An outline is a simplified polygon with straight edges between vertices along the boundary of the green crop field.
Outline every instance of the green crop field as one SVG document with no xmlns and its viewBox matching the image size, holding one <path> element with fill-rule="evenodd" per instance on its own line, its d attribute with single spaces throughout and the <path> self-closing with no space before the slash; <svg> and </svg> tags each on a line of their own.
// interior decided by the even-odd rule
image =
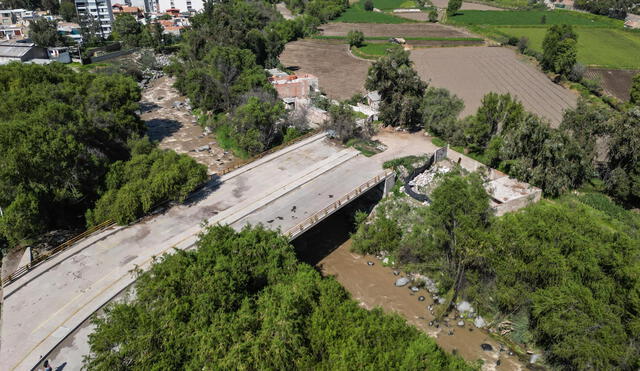
<svg viewBox="0 0 640 371">
<path fill-rule="evenodd" d="M 375 23 L 388 24 L 411 23 L 416 22 L 411 20 L 395 16 L 385 13 L 369 11 L 364 10 L 363 1 L 353 4 L 339 17 L 333 20 L 336 22 L 355 23 Z"/>
<path fill-rule="evenodd" d="M 574 28 L 578 35 L 578 61 L 584 65 L 600 66 L 610 68 L 628 68 L 633 69 L 640 68 L 640 33 L 614 29 L 594 28 Z M 546 32 L 546 28 L 533 28 L 506 27 L 502 28 L 495 28 L 495 30 L 506 35 L 518 37 L 524 36 L 529 38 L 530 47 L 535 50 L 542 52 L 542 43 Z"/>
<path fill-rule="evenodd" d="M 411 0 L 373 0 L 374 7 L 383 10 L 390 10 L 402 8 L 417 8 L 415 1 Z"/>
<path fill-rule="evenodd" d="M 456 16 L 448 17 L 447 22 L 452 24 L 465 25 L 537 25 L 543 26 L 542 21 L 543 16 L 546 17 L 546 25 L 561 24 L 567 24 L 579 26 L 608 27 L 622 27 L 624 22 L 601 16 L 562 10 L 546 11 L 479 11 L 467 10 L 459 12 Z"/>
<path fill-rule="evenodd" d="M 400 47 L 396 44 L 390 43 L 367 43 L 361 47 L 355 48 L 353 50 L 355 54 L 361 57 L 365 58 L 378 57 L 386 54 L 387 50 L 391 48 Z"/>
</svg>

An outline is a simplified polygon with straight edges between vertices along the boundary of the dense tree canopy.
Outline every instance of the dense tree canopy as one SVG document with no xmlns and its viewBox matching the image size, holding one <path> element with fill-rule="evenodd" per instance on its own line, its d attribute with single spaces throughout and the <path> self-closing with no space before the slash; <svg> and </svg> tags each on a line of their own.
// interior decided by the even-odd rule
<svg viewBox="0 0 640 371">
<path fill-rule="evenodd" d="M 567 77 L 577 61 L 577 35 L 571 25 L 553 25 L 548 29 L 543 42 L 543 47 L 542 66 L 546 69 Z"/>
<path fill-rule="evenodd" d="M 54 47 L 67 45 L 69 41 L 66 37 L 58 33 L 57 28 L 57 21 L 51 21 L 45 18 L 39 18 L 29 23 L 29 36 L 36 45 L 43 47 Z"/>
<path fill-rule="evenodd" d="M 638 74 L 633 78 L 632 82 L 632 86 L 630 92 L 630 100 L 631 104 L 634 104 L 640 106 L 640 74 Z"/>
<path fill-rule="evenodd" d="M 559 369 L 607 369 L 636 370 L 640 365 L 640 352 L 637 346 L 640 334 L 640 216 L 617 205 L 600 193 L 567 196 L 551 201 L 544 201 L 498 218 L 492 218 L 486 214 L 487 198 L 479 184 L 471 186 L 475 181 L 455 175 L 442 181 L 432 194 L 433 204 L 427 207 L 413 205 L 400 198 L 388 200 L 379 205 L 373 221 L 361 224 L 353 239 L 353 247 L 367 247 L 368 253 L 389 252 L 392 260 L 402 264 L 403 269 L 420 272 L 438 280 L 439 295 L 448 299 L 455 296 L 452 291 L 459 290 L 460 298 L 471 302 L 480 315 L 497 323 L 507 319 L 514 325 L 508 336 L 515 342 L 541 346 L 544 351 L 546 361 Z"/>
<path fill-rule="evenodd" d="M 588 11 L 592 13 L 608 16 L 613 18 L 624 19 L 629 11 L 633 11 L 638 12 L 638 7 L 640 7 L 640 1 L 636 0 L 575 0 L 574 5 L 576 8 Z"/>
<path fill-rule="evenodd" d="M 380 107 L 380 119 L 385 125 L 398 126 L 410 129 L 417 129 L 422 126 L 421 103 L 427 84 L 421 80 L 418 74 L 413 68 L 413 63 L 409 57 L 409 53 L 401 48 L 392 48 L 387 54 L 373 63 L 369 69 L 365 87 L 371 91 L 378 91 L 382 100 Z"/>
<path fill-rule="evenodd" d="M 135 114 L 140 96 L 139 89 L 134 81 L 119 75 L 96 75 L 75 73 L 70 69 L 57 64 L 46 66 L 16 64 L 0 66 L 0 205 L 5 211 L 5 217 L 0 219 L 0 228 L 7 239 L 14 242 L 48 226 L 59 226 L 71 222 L 79 210 L 81 214 L 94 195 L 109 162 L 128 158 L 127 141 L 129 137 L 143 134 L 144 126 Z M 37 218 L 40 222 L 25 229 L 16 228 L 9 224 L 17 219 L 32 220 Z"/>
<path fill-rule="evenodd" d="M 433 340 L 395 315 L 386 315 L 379 309 L 368 311 L 359 307 L 333 278 L 323 278 L 310 266 L 297 262 L 293 249 L 285 237 L 259 227 L 236 232 L 229 227 L 214 226 L 209 228 L 199 239 L 197 251 L 178 251 L 174 255 L 161 257 L 149 271 L 140 275 L 136 285 L 135 296 L 130 302 L 111 305 L 104 316 L 95 319 L 96 331 L 88 338 L 92 350 L 85 363 L 88 369 L 172 369 L 396 369 L 462 370 L 471 369 L 462 360 L 439 349 Z"/>
</svg>

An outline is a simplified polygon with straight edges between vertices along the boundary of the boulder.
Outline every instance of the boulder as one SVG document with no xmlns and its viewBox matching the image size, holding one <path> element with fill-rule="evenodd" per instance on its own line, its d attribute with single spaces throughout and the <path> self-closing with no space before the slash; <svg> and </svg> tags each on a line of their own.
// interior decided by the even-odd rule
<svg viewBox="0 0 640 371">
<path fill-rule="evenodd" d="M 493 351 L 493 347 L 490 344 L 484 343 L 480 345 L 482 346 L 481 347 L 483 351 Z"/>
<path fill-rule="evenodd" d="M 395 281 L 395 286 L 400 287 L 404 286 L 408 284 L 409 284 L 410 280 L 409 279 L 405 277 L 401 277 Z"/>
<path fill-rule="evenodd" d="M 465 301 L 463 301 L 457 304 L 457 310 L 461 313 L 474 312 L 474 309 L 469 302 Z"/>
<path fill-rule="evenodd" d="M 484 328 L 487 324 L 485 320 L 480 316 L 477 316 L 474 321 L 474 325 L 478 328 Z"/>
<path fill-rule="evenodd" d="M 457 322 L 457 325 L 460 327 L 464 327 L 465 323 L 463 320 L 461 320 Z"/>
</svg>

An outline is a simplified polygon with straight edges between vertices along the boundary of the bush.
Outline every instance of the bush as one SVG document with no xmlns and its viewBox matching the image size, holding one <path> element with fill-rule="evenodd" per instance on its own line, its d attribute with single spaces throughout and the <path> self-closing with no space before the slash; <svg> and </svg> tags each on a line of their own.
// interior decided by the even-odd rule
<svg viewBox="0 0 640 371">
<path fill-rule="evenodd" d="M 586 67 L 583 65 L 579 63 L 575 63 L 570 72 L 568 76 L 569 80 L 575 82 L 580 82 L 583 78 L 584 74 L 586 71 Z"/>
<path fill-rule="evenodd" d="M 373 11 L 374 7 L 373 1 L 371 0 L 365 0 L 363 5 L 365 10 L 368 11 Z"/>
<path fill-rule="evenodd" d="M 106 190 L 96 203 L 94 209 L 87 211 L 86 218 L 88 226 L 96 225 L 106 220 L 113 220 L 122 225 L 130 223 L 148 212 L 160 202 L 170 200 L 182 201 L 196 187 L 207 180 L 207 168 L 186 155 L 179 155 L 172 151 L 161 150 L 156 148 L 144 153 L 146 146 L 135 146 L 141 153 L 134 154 L 130 161 L 118 161 L 111 165 L 106 178 Z"/>
<path fill-rule="evenodd" d="M 586 78 L 581 80 L 581 84 L 586 87 L 589 91 L 597 95 L 599 95 L 602 93 L 602 89 L 599 81 L 592 79 L 586 79 Z"/>
<path fill-rule="evenodd" d="M 358 30 L 352 30 L 348 32 L 347 37 L 350 47 L 359 47 L 363 45 L 365 38 L 363 32 L 362 32 Z"/>
<path fill-rule="evenodd" d="M 429 12 L 428 17 L 429 22 L 434 23 L 438 21 L 438 13 L 436 9 L 433 9 Z"/>
<path fill-rule="evenodd" d="M 508 45 L 515 46 L 518 44 L 519 40 L 517 37 L 512 37 L 514 36 L 510 37 L 509 38 L 507 42 Z"/>
<path fill-rule="evenodd" d="M 520 53 L 524 54 L 528 48 L 529 46 L 529 40 L 528 38 L 523 36 L 518 40 L 517 47 Z"/>
</svg>

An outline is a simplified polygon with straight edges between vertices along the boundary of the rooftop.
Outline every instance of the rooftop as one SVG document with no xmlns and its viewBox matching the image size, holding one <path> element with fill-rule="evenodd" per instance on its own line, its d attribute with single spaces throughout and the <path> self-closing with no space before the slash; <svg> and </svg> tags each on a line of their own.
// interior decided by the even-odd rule
<svg viewBox="0 0 640 371">
<path fill-rule="evenodd" d="M 510 177 L 506 176 L 485 183 L 485 188 L 494 200 L 499 203 L 503 203 L 529 196 L 540 191 L 538 188 Z"/>
</svg>

